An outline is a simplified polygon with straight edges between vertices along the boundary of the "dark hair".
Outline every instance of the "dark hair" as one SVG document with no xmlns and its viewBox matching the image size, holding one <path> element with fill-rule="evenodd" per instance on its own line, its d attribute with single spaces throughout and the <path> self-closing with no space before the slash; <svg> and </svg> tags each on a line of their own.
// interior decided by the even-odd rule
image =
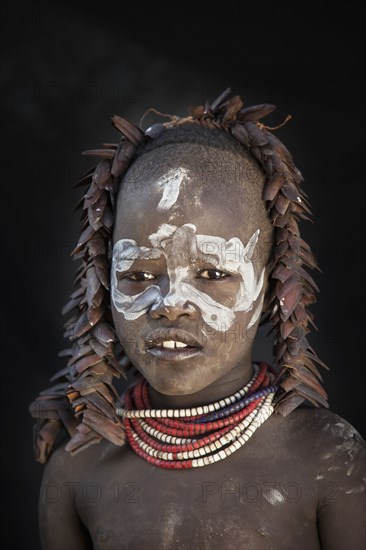
<svg viewBox="0 0 366 550">
<path fill-rule="evenodd" d="M 298 224 L 300 219 L 309 219 L 310 211 L 306 197 L 300 186 L 302 177 L 286 147 L 260 120 L 276 108 L 271 105 L 260 105 L 243 108 L 242 100 L 228 89 L 210 104 L 192 109 L 190 115 L 184 118 L 172 116 L 168 122 L 155 124 L 145 131 L 117 116 L 112 117 L 113 124 L 123 134 L 119 145 L 105 144 L 102 149 L 85 152 L 102 158 L 98 165 L 82 177 L 78 185 L 90 187 L 77 205 L 82 209 L 82 233 L 72 256 L 81 262 L 74 281 L 76 288 L 62 313 L 73 313 L 65 325 L 65 335 L 71 342 L 71 347 L 60 353 L 69 357 L 67 366 L 50 379 L 58 381 L 56 385 L 40 394 L 30 407 L 31 414 L 38 420 L 35 429 L 35 448 L 38 461 L 45 462 L 62 428 L 66 429 L 71 437 L 65 449 L 73 454 L 104 438 L 120 446 L 124 441 L 124 432 L 121 420 L 114 410 L 122 405 L 113 384 L 113 378 L 124 376 L 129 363 L 115 332 L 110 307 L 109 276 L 113 223 L 117 195 L 122 177 L 135 159 L 155 149 L 174 143 L 197 143 L 235 152 L 256 159 L 266 177 L 263 196 L 274 231 L 274 246 L 270 263 L 269 296 L 267 316 L 272 322 L 275 335 L 274 360 L 278 368 L 275 382 L 280 386 L 273 403 L 276 412 L 285 416 L 306 400 L 316 407 L 323 406 L 328 408 L 327 395 L 320 383 L 322 379 L 316 364 L 326 367 L 308 343 L 307 336 L 313 317 L 307 307 L 316 300 L 317 286 L 305 268 L 315 269 L 316 262 L 309 246 L 300 236 Z"/>
</svg>

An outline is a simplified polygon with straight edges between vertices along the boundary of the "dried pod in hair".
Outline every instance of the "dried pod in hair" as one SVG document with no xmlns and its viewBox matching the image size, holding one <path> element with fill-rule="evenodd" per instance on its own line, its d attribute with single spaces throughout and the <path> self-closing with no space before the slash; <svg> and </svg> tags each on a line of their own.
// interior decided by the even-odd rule
<svg viewBox="0 0 366 550">
<path fill-rule="evenodd" d="M 249 147 L 249 137 L 247 132 L 243 124 L 236 123 L 231 129 L 231 132 L 233 136 L 247 147 Z"/>
<path fill-rule="evenodd" d="M 239 111 L 238 115 L 238 119 L 244 121 L 257 121 L 263 118 L 269 114 L 276 110 L 276 106 L 268 104 L 259 104 L 261 105 L 256 105 L 244 108 Z"/>
<path fill-rule="evenodd" d="M 268 139 L 267 134 L 264 133 L 255 123 L 251 122 L 245 122 L 244 125 L 248 133 L 251 145 L 254 147 L 262 147 L 268 144 Z"/>
<path fill-rule="evenodd" d="M 119 146 L 116 153 L 113 161 L 111 170 L 111 174 L 116 177 L 120 176 L 124 173 L 127 168 L 132 157 L 136 149 L 135 145 L 129 142 L 122 141 Z"/>
<path fill-rule="evenodd" d="M 103 160 L 96 167 L 92 176 L 92 181 L 97 187 L 104 188 L 104 183 L 108 180 L 110 176 L 111 164 L 110 160 Z"/>
<path fill-rule="evenodd" d="M 144 136 L 143 132 L 136 126 L 127 120 L 115 114 L 112 118 L 112 122 L 116 129 L 117 129 L 136 147 L 138 147 Z"/>
<path fill-rule="evenodd" d="M 96 149 L 84 151 L 83 152 L 82 154 L 86 156 L 95 156 L 103 158 L 113 159 L 115 153 L 114 149 L 110 149 L 104 148 L 106 149 Z"/>
<path fill-rule="evenodd" d="M 231 92 L 231 89 L 232 88 L 228 87 L 214 100 L 208 108 L 207 110 L 208 110 L 214 114 L 215 114 L 216 110 L 221 106 L 226 99 L 226 98 L 230 96 Z"/>
<path fill-rule="evenodd" d="M 266 201 L 273 201 L 284 184 L 285 180 L 283 176 L 281 175 L 274 175 L 276 176 L 272 179 L 268 179 L 265 185 L 263 193 L 263 199 Z"/>
</svg>

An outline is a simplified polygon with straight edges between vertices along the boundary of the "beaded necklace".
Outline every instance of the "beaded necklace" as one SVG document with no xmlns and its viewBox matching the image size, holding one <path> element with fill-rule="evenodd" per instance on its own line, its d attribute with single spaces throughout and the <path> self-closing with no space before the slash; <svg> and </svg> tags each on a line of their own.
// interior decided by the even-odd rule
<svg viewBox="0 0 366 550">
<path fill-rule="evenodd" d="M 128 443 L 136 454 L 150 463 L 161 468 L 174 469 L 201 467 L 222 460 L 243 446 L 264 421 L 273 413 L 274 409 L 271 403 L 278 386 L 272 383 L 275 376 L 268 371 L 268 365 L 264 363 L 253 363 L 254 374 L 250 381 L 241 389 L 234 394 L 214 403 L 188 409 L 152 409 L 149 398 L 147 381 L 142 379 L 126 391 L 124 398 L 125 409 L 117 408 L 116 413 L 122 417 Z"/>
</svg>

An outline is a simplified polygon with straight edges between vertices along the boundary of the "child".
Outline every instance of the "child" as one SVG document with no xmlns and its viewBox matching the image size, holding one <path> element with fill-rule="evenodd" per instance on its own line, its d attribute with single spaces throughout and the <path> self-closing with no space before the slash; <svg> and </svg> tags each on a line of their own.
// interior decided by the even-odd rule
<svg viewBox="0 0 366 550">
<path fill-rule="evenodd" d="M 170 117 L 168 122 L 153 125 L 145 132 L 117 116 L 112 121 L 123 136 L 121 143 L 90 152 L 103 158 L 80 182 L 90 186 L 83 198 L 82 233 L 73 255 L 82 262 L 75 279 L 76 288 L 63 312 L 74 312 L 65 328 L 73 346 L 64 352 L 69 358 L 66 368 L 56 375 L 57 385 L 41 394 L 30 408 L 38 420 L 36 445 L 39 462 L 47 461 L 40 497 L 40 526 L 43 549 L 251 549 L 300 550 L 365 548 L 363 521 L 366 512 L 364 476 L 365 442 L 351 425 L 330 410 L 317 365 L 325 367 L 306 339 L 312 317 L 307 308 L 315 299 L 316 285 L 306 269 L 317 266 L 311 251 L 299 234 L 298 221 L 311 213 L 300 185 L 302 179 L 287 149 L 260 120 L 275 109 L 270 104 L 244 108 L 241 99 L 227 90 L 210 105 L 194 108 L 186 118 Z M 260 321 L 271 319 L 275 333 L 275 366 L 252 360 L 252 345 Z M 121 399 L 113 384 L 129 365 L 134 372 Z"/>
</svg>

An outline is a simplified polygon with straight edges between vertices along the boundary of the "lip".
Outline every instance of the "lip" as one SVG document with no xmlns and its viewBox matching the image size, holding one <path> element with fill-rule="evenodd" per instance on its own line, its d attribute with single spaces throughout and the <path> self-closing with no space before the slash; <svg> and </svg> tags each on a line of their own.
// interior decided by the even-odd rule
<svg viewBox="0 0 366 550">
<path fill-rule="evenodd" d="M 170 349 L 159 347 L 152 347 L 145 350 L 149 353 L 156 357 L 157 359 L 169 361 L 180 361 L 191 358 L 198 355 L 202 354 L 202 348 L 182 348 Z"/>
<path fill-rule="evenodd" d="M 193 335 L 186 331 L 181 329 L 175 328 L 160 328 L 152 332 L 145 340 L 146 345 L 146 349 L 160 344 L 165 341 L 173 340 L 182 342 L 191 347 L 199 349 L 202 349 L 202 346 L 197 339 Z M 183 348 L 177 348 L 180 349 L 185 349 Z"/>
<path fill-rule="evenodd" d="M 184 330 L 176 328 L 163 328 L 153 331 L 145 340 L 145 350 L 159 359 L 171 361 L 179 361 L 193 357 L 202 353 L 202 346 L 195 336 Z M 168 341 L 173 340 L 182 342 L 190 347 L 182 348 L 165 348 L 157 346 L 165 341 Z"/>
</svg>

